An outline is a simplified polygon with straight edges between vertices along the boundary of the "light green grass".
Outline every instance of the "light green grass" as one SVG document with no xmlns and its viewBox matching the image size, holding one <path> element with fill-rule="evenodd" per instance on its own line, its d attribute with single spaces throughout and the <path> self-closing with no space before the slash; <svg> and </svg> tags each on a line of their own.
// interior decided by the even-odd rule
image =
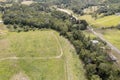
<svg viewBox="0 0 120 80">
<path fill-rule="evenodd" d="M 21 72 L 25 74 L 29 77 L 30 80 L 62 80 L 60 79 L 65 80 L 64 64 L 63 60 L 61 59 L 55 59 L 53 60 L 7 60 L 0 62 L 0 80 L 8 80 L 12 79 L 13 76 Z"/>
<path fill-rule="evenodd" d="M 64 38 L 59 36 L 59 33 L 56 32 L 51 30 L 46 30 L 42 31 L 34 31 L 17 33 L 15 32 L 8 32 L 4 38 L 2 39 L 0 39 L 1 43 L 0 44 L 0 59 L 8 57 L 12 57 L 16 56 L 20 58 L 21 57 L 32 57 L 30 58 L 37 57 L 50 57 L 60 55 L 60 46 L 59 46 L 55 37 L 55 36 L 57 37 L 63 51 L 63 55 L 61 58 L 55 59 L 56 58 L 50 59 L 43 59 L 45 60 L 39 59 L 40 60 L 28 59 L 10 60 L 6 60 L 0 61 L 0 80 L 11 80 L 12 78 L 12 77 L 21 72 L 27 76 L 31 80 L 66 80 L 72 75 L 73 80 L 80 80 L 78 79 L 86 80 L 85 74 L 85 70 L 83 69 L 83 65 L 79 58 L 76 54 L 75 50 L 71 44 Z M 70 74 L 66 73 L 69 72 Z M 6 43 L 5 44 L 5 45 L 2 44 Z"/>
<path fill-rule="evenodd" d="M 49 31 L 34 31 L 36 32 L 31 31 L 29 32 L 26 33 L 26 32 L 17 33 L 15 32 L 10 33 L 8 37 L 7 38 L 11 41 L 9 42 L 13 44 L 10 44 L 12 53 L 13 53 L 18 57 L 48 57 L 57 56 L 61 54 L 60 51 L 59 47 L 56 40 L 54 33 Z"/>
<path fill-rule="evenodd" d="M 90 37 L 92 39 L 97 37 L 91 32 L 89 31 L 83 31 L 83 33 L 84 33 L 86 37 Z"/>
<path fill-rule="evenodd" d="M 105 30 L 103 33 L 104 38 L 111 43 L 116 47 L 119 49 L 120 49 L 120 36 L 119 38 L 120 34 L 120 30 Z M 117 52 L 113 51 L 112 52 L 117 59 L 118 61 L 119 66 L 120 64 L 120 56 Z"/>
<path fill-rule="evenodd" d="M 49 57 L 56 56 L 60 55 L 60 50 L 57 42 L 53 33 L 55 32 L 53 31 L 49 31 L 45 30 L 47 31 L 38 31 L 32 32 L 34 31 L 27 32 L 23 32 L 19 33 L 13 32 L 8 33 L 8 35 L 4 38 L 0 40 L 1 41 L 0 46 L 0 58 L 13 57 L 15 56 L 20 57 Z M 62 59 L 58 59 L 34 60 L 30 59 L 20 60 L 10 60 L 0 61 L 0 80 L 8 80 L 18 73 L 20 72 L 24 72 L 30 79 L 31 80 L 61 80 L 62 77 L 62 80 L 65 80 L 64 63 L 64 59 L 60 58 Z"/>
<path fill-rule="evenodd" d="M 89 24 L 94 26 L 98 28 L 103 27 L 108 27 L 115 26 L 119 24 L 120 24 L 120 16 L 112 15 L 101 18 L 96 19 L 96 20 L 91 17 L 91 15 L 83 15 L 85 16 L 80 16 L 80 19 L 82 19 L 86 20 Z"/>
<path fill-rule="evenodd" d="M 64 53 L 64 57 L 65 61 L 64 62 L 66 66 L 67 64 L 68 68 L 69 69 L 67 69 L 69 74 L 66 75 L 69 75 L 70 78 L 74 80 L 87 80 L 86 76 L 85 75 L 85 71 L 83 67 L 84 65 L 81 60 L 80 60 L 78 55 L 76 55 L 76 52 L 72 44 L 66 39 L 62 37 L 58 37 L 58 38 L 60 42 Z M 56 35 L 58 35 L 57 33 Z"/>
<path fill-rule="evenodd" d="M 82 15 L 84 16 L 80 16 L 79 19 L 81 19 L 85 20 L 89 23 L 91 23 L 95 21 L 92 17 L 91 15 Z"/>
<path fill-rule="evenodd" d="M 6 60 L 2 62 L 0 62 L 0 80 L 9 80 L 11 77 L 12 76 L 17 73 L 20 69 L 18 65 L 16 65 L 17 63 L 17 61 L 13 60 Z"/>
<path fill-rule="evenodd" d="M 60 59 L 56 60 L 58 59 L 54 59 L 52 60 L 21 60 L 19 61 L 20 67 L 24 72 L 26 74 L 27 74 L 28 77 L 32 80 L 62 80 L 60 79 L 65 80 L 64 64 L 64 60 Z"/>
<path fill-rule="evenodd" d="M 120 49 L 120 36 L 119 38 L 120 34 L 120 30 L 105 30 L 103 35 L 105 39 L 106 39 L 118 48 Z"/>
</svg>

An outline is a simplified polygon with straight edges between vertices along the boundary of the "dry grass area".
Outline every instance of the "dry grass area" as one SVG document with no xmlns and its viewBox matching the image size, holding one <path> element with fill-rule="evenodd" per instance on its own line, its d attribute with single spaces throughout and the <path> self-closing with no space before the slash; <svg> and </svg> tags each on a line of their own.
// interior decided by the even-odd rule
<svg viewBox="0 0 120 80">
<path fill-rule="evenodd" d="M 0 0 L 0 2 L 6 2 L 6 0 Z"/>
<path fill-rule="evenodd" d="M 35 2 L 33 1 L 24 1 L 20 4 L 29 5 L 33 3 Z"/>
</svg>

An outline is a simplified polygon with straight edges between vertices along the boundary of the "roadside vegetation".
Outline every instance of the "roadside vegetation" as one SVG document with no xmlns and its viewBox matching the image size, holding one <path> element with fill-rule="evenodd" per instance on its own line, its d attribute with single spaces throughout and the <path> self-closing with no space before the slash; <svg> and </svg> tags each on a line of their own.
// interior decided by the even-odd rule
<svg viewBox="0 0 120 80">
<path fill-rule="evenodd" d="M 27 32 L 29 31 L 38 29 L 39 30 L 44 28 L 48 29 L 52 29 L 57 31 L 59 32 L 61 36 L 63 36 L 69 40 L 74 47 L 80 60 L 82 60 L 84 63 L 84 67 L 86 70 L 86 75 L 89 80 L 116 80 L 120 79 L 120 72 L 119 68 L 115 67 L 113 62 L 110 61 L 106 50 L 100 48 L 107 45 L 103 42 L 101 40 L 99 44 L 94 44 L 92 43 L 90 38 L 85 36 L 82 31 L 86 30 L 88 25 L 86 21 L 84 20 L 77 20 L 73 17 L 62 12 L 58 11 L 51 10 L 50 7 L 40 3 L 38 5 L 37 3 L 29 6 L 21 5 L 14 5 L 7 9 L 6 10 L 4 15 L 3 16 L 4 23 L 8 25 L 9 30 L 14 32 L 19 32 L 19 34 L 22 32 Z M 67 61 L 66 63 L 68 63 Z"/>
</svg>

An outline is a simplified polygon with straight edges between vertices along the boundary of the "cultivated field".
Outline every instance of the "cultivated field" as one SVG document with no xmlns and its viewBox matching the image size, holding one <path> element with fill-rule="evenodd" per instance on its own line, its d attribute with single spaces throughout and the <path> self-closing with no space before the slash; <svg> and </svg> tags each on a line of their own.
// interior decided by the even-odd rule
<svg viewBox="0 0 120 80">
<path fill-rule="evenodd" d="M 80 16 L 80 19 L 82 19 L 86 20 L 89 24 L 94 26 L 98 28 L 103 27 L 108 27 L 115 26 L 119 24 L 120 24 L 120 16 L 113 15 L 109 16 L 108 16 L 101 18 L 96 19 L 96 20 L 91 17 L 91 15 L 83 15 L 85 16 Z"/>
<path fill-rule="evenodd" d="M 60 37 L 58 33 L 54 31 L 50 30 L 42 30 L 40 31 L 34 31 L 15 33 L 17 32 L 8 32 L 5 34 L 0 34 L 1 38 L 0 39 L 0 80 L 68 80 L 72 79 L 73 80 L 77 80 L 81 79 L 82 80 L 86 80 L 86 78 L 84 74 L 85 72 L 83 68 L 82 61 L 81 63 L 73 47 L 67 40 L 62 37 Z"/>
</svg>

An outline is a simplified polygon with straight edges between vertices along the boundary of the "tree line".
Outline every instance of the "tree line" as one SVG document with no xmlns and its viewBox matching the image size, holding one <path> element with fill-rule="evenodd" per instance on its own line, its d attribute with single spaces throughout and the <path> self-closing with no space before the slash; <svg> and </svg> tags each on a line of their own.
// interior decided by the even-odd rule
<svg viewBox="0 0 120 80">
<path fill-rule="evenodd" d="M 10 31 L 15 31 L 19 32 L 24 31 L 26 32 L 30 30 L 40 29 L 44 28 L 48 29 L 52 29 L 58 31 L 60 34 L 61 35 L 68 39 L 74 46 L 78 56 L 79 54 L 80 61 L 81 59 L 84 63 L 84 67 L 86 70 L 86 76 L 87 76 L 89 80 L 119 80 L 120 78 L 120 69 L 115 66 L 113 62 L 109 61 L 107 53 L 107 51 L 102 49 L 101 46 L 104 46 L 107 45 L 99 40 L 102 43 L 97 44 L 94 44 L 90 41 L 93 40 L 89 37 L 87 37 L 83 34 L 83 30 L 86 30 L 88 25 L 86 21 L 84 20 L 77 20 L 73 17 L 63 12 L 57 11 L 50 8 L 44 4 L 42 3 L 35 3 L 28 6 L 19 4 L 15 4 L 12 6 L 6 9 L 2 18 L 3 18 L 4 24 L 6 24 Z"/>
</svg>

